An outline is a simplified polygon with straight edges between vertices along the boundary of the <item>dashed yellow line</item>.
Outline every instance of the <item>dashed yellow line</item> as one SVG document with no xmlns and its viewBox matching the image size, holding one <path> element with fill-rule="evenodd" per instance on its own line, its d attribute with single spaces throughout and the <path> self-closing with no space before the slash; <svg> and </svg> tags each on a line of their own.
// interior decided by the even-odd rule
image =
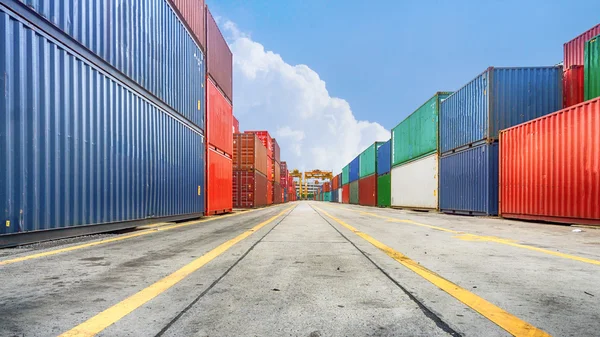
<svg viewBox="0 0 600 337">
<path fill-rule="evenodd" d="M 318 208 L 317 209 L 331 219 L 337 222 L 385 253 L 398 262 L 444 291 L 477 312 L 509 333 L 515 336 L 526 336 L 535 337 L 550 336 L 548 333 L 522 320 L 499 307 L 455 284 L 432 271 L 419 264 L 410 258 L 378 241 L 365 233 L 361 232 L 343 221 Z"/>
<path fill-rule="evenodd" d="M 59 337 L 84 337 L 94 336 L 108 327 L 178 283 L 191 274 L 238 243 L 292 209 L 295 206 L 292 206 L 249 230 L 222 244 L 202 256 L 162 279 L 146 288 L 107 309 L 70 330 L 60 335 Z"/>
<path fill-rule="evenodd" d="M 43 252 L 0 261 L 0 266 L 12 264 L 29 260 L 46 257 L 54 255 L 96 246 L 129 239 L 162 231 L 174 229 L 225 218 L 245 214 L 256 211 L 261 209 L 255 209 L 238 213 L 234 213 L 200 220 L 192 221 L 176 224 L 159 226 L 164 223 L 153 225 L 148 225 L 148 229 L 134 233 L 116 237 L 68 247 Z"/>
</svg>

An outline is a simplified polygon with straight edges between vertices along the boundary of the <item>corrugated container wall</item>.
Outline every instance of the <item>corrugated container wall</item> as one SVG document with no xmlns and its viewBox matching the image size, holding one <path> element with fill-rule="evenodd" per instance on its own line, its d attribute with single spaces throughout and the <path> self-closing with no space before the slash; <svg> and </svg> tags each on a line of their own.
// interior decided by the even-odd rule
<svg viewBox="0 0 600 337">
<path fill-rule="evenodd" d="M 271 169 L 272 174 L 271 178 L 270 178 L 273 182 L 280 183 L 281 175 L 281 169 L 279 163 L 273 160 L 270 160 L 270 164 L 272 167 L 272 171 Z"/>
<path fill-rule="evenodd" d="M 188 29 L 193 34 L 191 34 L 196 40 L 203 50 L 206 50 L 206 37 L 205 26 L 206 22 L 205 13 L 205 0 L 170 0 L 170 3 L 182 19 L 182 21 L 186 24 Z"/>
<path fill-rule="evenodd" d="M 234 116 L 233 115 L 233 120 L 232 124 L 233 133 L 240 133 L 239 120 Z"/>
<path fill-rule="evenodd" d="M 359 204 L 359 181 L 358 180 L 351 182 L 349 185 L 349 203 L 352 204 Z"/>
<path fill-rule="evenodd" d="M 274 204 L 280 204 L 283 202 L 282 195 L 282 190 L 281 186 L 278 182 L 274 182 L 276 183 L 273 183 L 273 192 Z"/>
<path fill-rule="evenodd" d="M 206 209 L 205 214 L 210 215 L 226 213 L 232 211 L 232 188 L 233 178 L 232 159 L 210 149 L 207 150 L 206 193 Z"/>
<path fill-rule="evenodd" d="M 571 223 L 600 224 L 600 99 L 595 99 L 563 110 L 551 115 L 502 131 L 500 139 L 500 214 L 505 217 Z"/>
<path fill-rule="evenodd" d="M 449 96 L 452 92 L 438 92 L 393 129 L 391 130 L 392 138 L 392 167 L 437 152 L 438 148 L 438 129 L 439 111 L 441 102 Z"/>
<path fill-rule="evenodd" d="M 514 68 L 490 68 L 450 96 L 441 103 L 440 118 L 440 153 L 446 153 L 455 149 L 482 141 L 490 142 L 498 139 L 499 130 L 525 122 L 562 109 L 562 67 L 558 66 L 548 67 Z"/>
<path fill-rule="evenodd" d="M 585 47 L 584 72 L 584 99 L 589 100 L 600 96 L 600 36 L 596 36 L 586 43 Z"/>
<path fill-rule="evenodd" d="M 387 173 L 382 175 L 378 176 L 377 185 L 377 206 L 382 207 L 391 207 L 391 173 Z"/>
<path fill-rule="evenodd" d="M 3 79 L 0 83 L 0 156 L 4 162 L 0 179 L 0 208 L 4 215 L 0 233 L 5 234 L 98 224 L 103 224 L 186 214 L 201 215 L 204 211 L 204 141 L 202 136 L 101 70 L 89 63 L 63 44 L 57 44 L 44 37 L 38 29 L 31 29 L 25 21 L 0 10 L 0 69 Z"/>
<path fill-rule="evenodd" d="M 224 93 L 227 98 L 232 102 L 233 98 L 233 83 L 232 79 L 233 69 L 233 60 L 232 53 L 209 9 L 206 9 L 207 31 L 207 72 L 210 77 L 214 79 L 218 86 Z"/>
<path fill-rule="evenodd" d="M 584 66 L 573 66 L 564 72 L 563 85 L 563 105 L 565 108 L 573 105 L 578 104 L 584 101 Z"/>
<path fill-rule="evenodd" d="M 377 150 L 384 142 L 376 142 L 371 145 L 361 153 L 359 157 L 360 167 L 359 172 L 360 178 L 375 174 L 377 171 Z"/>
<path fill-rule="evenodd" d="M 345 185 L 349 183 L 349 165 L 346 165 L 342 170 L 342 185 Z"/>
<path fill-rule="evenodd" d="M 277 162 L 279 163 L 280 161 L 280 147 L 276 139 L 274 137 L 272 140 L 272 147 L 273 159 Z"/>
<path fill-rule="evenodd" d="M 349 167 L 349 182 L 352 182 L 358 180 L 360 176 L 360 156 L 358 156 L 350 162 Z"/>
<path fill-rule="evenodd" d="M 339 187 L 338 178 L 337 174 L 336 176 L 334 176 L 331 182 L 331 185 L 333 190 L 337 190 Z"/>
<path fill-rule="evenodd" d="M 359 204 L 366 206 L 377 206 L 377 174 L 372 174 L 372 175 L 359 179 L 359 188 L 358 186 L 359 194 Z"/>
<path fill-rule="evenodd" d="M 233 171 L 233 205 L 237 208 L 248 208 L 261 207 L 267 205 L 267 179 L 265 175 L 256 171 Z"/>
<path fill-rule="evenodd" d="M 210 79 L 207 79 L 207 103 L 206 134 L 207 144 L 220 150 L 230 155 L 232 154 L 233 148 L 233 138 L 231 132 L 233 123 L 232 106 L 225 98 Z"/>
<path fill-rule="evenodd" d="M 377 174 L 380 175 L 390 172 L 391 168 L 391 140 L 389 140 L 382 144 L 377 150 Z"/>
<path fill-rule="evenodd" d="M 350 184 L 347 184 L 342 186 L 342 203 L 347 204 L 351 203 L 350 202 Z"/>
<path fill-rule="evenodd" d="M 27 8 L 35 11 L 51 22 L 57 27 L 134 81 L 140 86 L 163 101 L 170 107 L 184 116 L 200 128 L 204 129 L 205 102 L 204 97 L 205 62 L 203 53 L 173 9 L 166 1 L 89 1 L 67 0 L 56 1 L 36 0 L 22 0 Z"/>
<path fill-rule="evenodd" d="M 266 149 L 262 143 L 255 134 L 249 134 L 246 133 L 242 134 L 233 134 L 233 170 L 245 170 L 247 171 L 256 170 L 265 175 L 269 172 L 267 165 Z"/>
<path fill-rule="evenodd" d="M 268 131 L 246 131 L 243 133 L 250 134 L 252 133 L 257 135 L 257 136 L 266 148 L 267 150 L 267 157 L 271 158 L 272 160 L 273 156 L 273 139 L 270 135 Z"/>
<path fill-rule="evenodd" d="M 498 209 L 498 143 L 480 145 L 458 152 L 449 154 L 440 158 L 440 184 L 439 207 L 442 212 L 464 214 L 497 215 Z"/>
<path fill-rule="evenodd" d="M 564 44 L 564 68 L 568 70 L 571 66 L 578 65 L 584 65 L 584 47 L 587 41 L 600 34 L 600 23 L 587 31 L 578 36 L 572 40 Z"/>
<path fill-rule="evenodd" d="M 391 172 L 391 206 L 418 209 L 438 209 L 438 154 L 434 153 L 427 156 L 394 167 Z"/>
<path fill-rule="evenodd" d="M 266 196 L 267 194 L 267 205 L 270 205 L 274 203 L 273 184 L 273 182 L 269 180 L 268 179 L 266 186 L 267 184 Z"/>
</svg>

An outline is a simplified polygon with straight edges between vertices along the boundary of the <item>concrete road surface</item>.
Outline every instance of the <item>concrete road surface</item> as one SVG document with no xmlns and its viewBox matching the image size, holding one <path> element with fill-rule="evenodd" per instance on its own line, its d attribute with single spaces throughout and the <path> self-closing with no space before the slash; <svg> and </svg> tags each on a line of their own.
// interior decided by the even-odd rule
<svg viewBox="0 0 600 337">
<path fill-rule="evenodd" d="M 164 223 L 119 233 L 62 240 L 0 251 L 0 336 L 441 336 L 600 336 L 600 230 L 583 228 L 581 232 L 573 232 L 574 227 L 486 218 L 452 216 L 316 202 L 297 202 L 179 224 Z"/>
</svg>

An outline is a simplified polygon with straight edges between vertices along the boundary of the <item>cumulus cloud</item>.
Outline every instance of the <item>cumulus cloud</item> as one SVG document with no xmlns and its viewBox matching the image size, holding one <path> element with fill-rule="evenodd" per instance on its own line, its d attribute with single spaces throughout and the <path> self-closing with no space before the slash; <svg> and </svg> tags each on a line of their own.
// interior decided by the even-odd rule
<svg viewBox="0 0 600 337">
<path fill-rule="evenodd" d="M 242 32 L 232 21 L 225 21 L 222 25 L 234 56 L 234 113 L 240 121 L 241 130 L 268 130 L 280 145 L 282 160 L 287 161 L 290 168 L 332 170 L 336 173 L 364 149 L 375 141 L 384 141 L 390 138 L 390 133 L 378 123 L 356 119 L 347 101 L 329 95 L 325 83 L 316 72 L 305 65 L 289 65 L 275 52 L 265 50 L 264 46 L 252 39 L 249 34 Z"/>
</svg>

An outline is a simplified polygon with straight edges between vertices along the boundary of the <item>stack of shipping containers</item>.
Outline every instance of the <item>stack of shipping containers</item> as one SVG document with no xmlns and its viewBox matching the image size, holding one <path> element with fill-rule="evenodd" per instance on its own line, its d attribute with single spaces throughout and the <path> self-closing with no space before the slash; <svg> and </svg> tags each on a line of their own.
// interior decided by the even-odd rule
<svg viewBox="0 0 600 337">
<path fill-rule="evenodd" d="M 272 178 L 273 193 L 272 191 L 273 197 L 273 204 L 281 204 L 283 201 L 283 191 L 280 182 L 281 177 L 280 154 L 280 148 L 275 138 L 273 138 L 272 143 L 272 150 L 273 156 L 269 164 L 272 166 Z"/>
<path fill-rule="evenodd" d="M 375 142 L 375 143 L 366 148 L 359 156 L 359 176 L 358 189 L 359 199 L 358 204 L 366 206 L 377 206 L 377 151 L 384 142 Z"/>
<path fill-rule="evenodd" d="M 438 92 L 393 129 L 391 133 L 392 150 L 391 155 L 392 162 L 391 179 L 391 206 L 411 209 L 438 210 L 438 167 L 439 163 L 438 148 L 438 127 L 439 113 L 441 102 L 449 96 L 451 92 Z"/>
<path fill-rule="evenodd" d="M 206 214 L 211 215 L 232 212 L 232 189 L 233 177 L 232 162 L 233 140 L 231 130 L 233 130 L 232 83 L 232 54 L 215 21 L 207 7 L 206 11 L 207 25 L 207 65 L 206 88 L 207 103 L 206 126 L 206 151 L 207 155 L 206 176 L 207 181 L 206 188 Z"/>
<path fill-rule="evenodd" d="M 268 180 L 267 175 L 267 150 L 256 134 L 252 133 L 233 134 L 233 204 L 235 208 L 250 208 L 267 206 L 267 185 Z"/>
<path fill-rule="evenodd" d="M 390 175 L 391 167 L 391 139 L 379 147 L 377 151 L 377 206 L 382 207 L 391 207 L 391 173 Z"/>
<path fill-rule="evenodd" d="M 342 196 L 343 192 L 342 187 L 342 173 L 341 173 L 337 175 L 338 186 L 337 193 L 337 199 L 334 201 L 338 203 L 342 203 Z"/>
<path fill-rule="evenodd" d="M 274 171 L 274 158 L 274 151 L 273 139 L 270 135 L 268 131 L 245 131 L 245 133 L 256 134 L 259 139 L 267 150 L 265 161 L 265 165 L 267 166 L 266 177 L 267 175 L 267 205 L 273 204 L 273 184 L 275 172 Z"/>
<path fill-rule="evenodd" d="M 289 172 L 287 167 L 287 163 L 283 160 L 280 164 L 280 184 L 282 192 L 283 197 L 283 201 L 284 203 L 289 201 Z"/>
<path fill-rule="evenodd" d="M 585 98 L 584 89 L 584 77 L 585 47 L 588 42 L 595 37 L 600 34 L 600 24 L 599 24 L 578 36 L 572 40 L 564 44 L 564 60 L 563 64 L 564 70 L 564 76 L 563 80 L 564 86 L 563 104 L 565 108 L 579 103 L 583 102 Z M 591 97 L 586 99 L 591 99 Z"/>
<path fill-rule="evenodd" d="M 501 130 L 559 110 L 562 106 L 562 65 L 552 67 L 506 68 L 489 68 L 473 80 L 441 102 L 440 117 L 440 193 L 439 207 L 442 212 L 452 213 L 494 215 L 498 214 L 498 135 Z"/>
<path fill-rule="evenodd" d="M 350 187 L 349 170 L 349 166 L 351 165 L 347 164 L 342 170 L 342 199 L 342 203 L 347 204 L 351 203 L 350 202 Z"/>
<path fill-rule="evenodd" d="M 338 175 L 334 176 L 331 182 L 331 201 L 333 202 L 337 202 L 338 200 L 338 190 L 339 186 Z"/>
<path fill-rule="evenodd" d="M 349 204 L 359 204 L 359 188 L 360 166 L 360 155 L 353 159 L 348 166 L 349 186 Z"/>
<path fill-rule="evenodd" d="M 322 197 L 321 201 L 326 201 L 330 202 L 332 199 L 332 191 L 331 182 L 324 182 L 321 188 L 322 194 L 321 192 Z"/>
</svg>

